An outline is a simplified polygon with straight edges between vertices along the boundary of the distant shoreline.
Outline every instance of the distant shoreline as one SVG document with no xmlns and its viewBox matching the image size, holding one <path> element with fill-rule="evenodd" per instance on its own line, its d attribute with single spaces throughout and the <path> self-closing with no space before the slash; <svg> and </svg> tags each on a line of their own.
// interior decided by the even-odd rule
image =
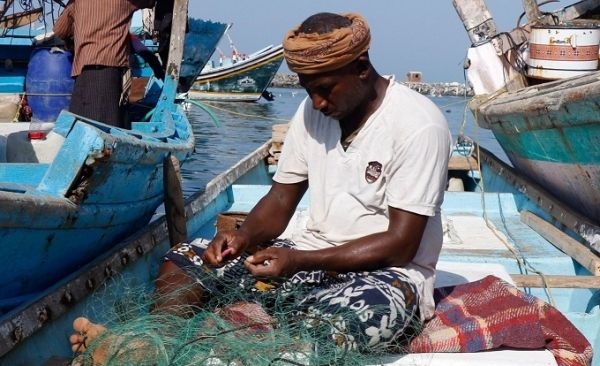
<svg viewBox="0 0 600 366">
<path fill-rule="evenodd" d="M 464 84 L 456 82 L 441 82 L 433 83 L 401 82 L 401 83 L 422 94 L 434 96 L 465 96 L 463 95 L 471 96 L 473 95 L 472 88 L 466 88 Z M 299 84 L 297 74 L 281 73 L 277 73 L 271 83 L 271 87 L 284 88 L 301 88 Z"/>
</svg>

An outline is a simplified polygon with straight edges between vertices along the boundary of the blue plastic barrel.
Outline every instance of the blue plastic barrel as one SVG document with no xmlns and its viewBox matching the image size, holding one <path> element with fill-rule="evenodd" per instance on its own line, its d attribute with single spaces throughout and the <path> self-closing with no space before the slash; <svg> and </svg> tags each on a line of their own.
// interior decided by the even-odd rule
<svg viewBox="0 0 600 366">
<path fill-rule="evenodd" d="M 73 57 L 72 53 L 63 49 L 41 47 L 34 49 L 31 55 L 26 76 L 25 87 L 27 98 L 33 114 L 32 119 L 36 121 L 43 121 L 48 122 L 55 121 L 61 110 L 69 108 L 74 81 L 71 76 L 72 63 Z"/>
</svg>

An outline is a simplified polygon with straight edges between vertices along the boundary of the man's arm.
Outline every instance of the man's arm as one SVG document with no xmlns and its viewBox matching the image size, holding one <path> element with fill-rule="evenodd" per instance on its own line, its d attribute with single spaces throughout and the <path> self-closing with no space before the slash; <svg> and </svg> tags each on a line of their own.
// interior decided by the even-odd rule
<svg viewBox="0 0 600 366">
<path fill-rule="evenodd" d="M 399 267 L 404 266 L 411 262 L 418 250 L 422 236 L 428 221 L 428 216 L 421 215 L 389 207 L 390 223 L 386 231 L 369 235 L 349 242 L 340 246 L 312 251 L 289 250 L 278 248 L 268 248 L 248 258 L 246 265 L 252 274 L 256 276 L 274 277 L 287 276 L 299 271 L 322 270 L 342 272 L 368 270 L 389 267 Z"/>
<path fill-rule="evenodd" d="M 54 35 L 59 38 L 65 41 L 69 41 L 73 36 L 73 6 L 71 0 L 61 14 L 57 20 L 53 28 Z"/>
<path fill-rule="evenodd" d="M 294 184 L 285 184 L 274 182 L 268 193 L 264 196 L 250 212 L 241 227 L 237 230 L 217 233 L 205 252 L 203 259 L 207 264 L 218 265 L 223 264 L 222 252 L 227 248 L 231 249 L 230 256 L 234 257 L 240 254 L 245 248 L 259 244 L 277 237 L 284 231 L 293 215 L 298 204 L 308 187 L 308 181 L 304 181 Z"/>
<path fill-rule="evenodd" d="M 250 213 L 239 230 L 249 238 L 249 244 L 254 245 L 259 244 L 277 237 L 285 230 L 298 204 L 308 187 L 308 182 L 305 181 L 294 184 L 285 184 L 274 182 L 270 190 L 257 204 Z"/>
</svg>

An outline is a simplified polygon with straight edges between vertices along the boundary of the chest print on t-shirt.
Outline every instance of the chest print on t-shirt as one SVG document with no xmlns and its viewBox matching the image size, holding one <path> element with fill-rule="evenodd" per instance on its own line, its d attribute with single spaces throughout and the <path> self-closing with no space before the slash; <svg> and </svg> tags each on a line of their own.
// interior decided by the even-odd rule
<svg viewBox="0 0 600 366">
<path fill-rule="evenodd" d="M 376 161 L 372 161 L 368 163 L 368 164 L 365 171 L 365 178 L 368 183 L 372 183 L 376 181 L 380 176 L 382 171 L 382 164 Z"/>
</svg>

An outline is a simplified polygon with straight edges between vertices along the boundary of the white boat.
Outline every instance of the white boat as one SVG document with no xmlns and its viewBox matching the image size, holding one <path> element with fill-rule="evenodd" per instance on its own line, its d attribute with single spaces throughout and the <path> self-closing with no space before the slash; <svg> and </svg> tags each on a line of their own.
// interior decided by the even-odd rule
<svg viewBox="0 0 600 366">
<path fill-rule="evenodd" d="M 270 45 L 248 55 L 243 55 L 233 47 L 233 57 L 226 57 L 222 55 L 219 61 L 211 60 L 204 68 L 188 92 L 188 98 L 192 99 L 212 101 L 233 101 L 252 102 L 264 97 L 268 100 L 271 99 L 266 92 L 283 61 L 283 45 Z"/>
</svg>

